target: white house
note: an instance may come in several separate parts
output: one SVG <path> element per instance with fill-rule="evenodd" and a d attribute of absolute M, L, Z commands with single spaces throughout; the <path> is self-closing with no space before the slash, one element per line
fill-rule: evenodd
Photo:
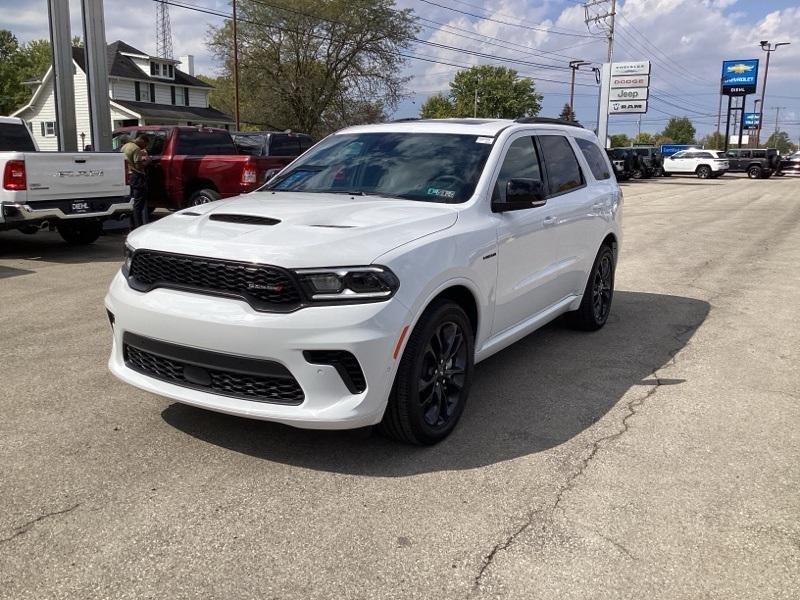
<path fill-rule="evenodd" d="M 234 122 L 231 116 L 209 106 L 208 95 L 212 86 L 194 77 L 193 57 L 183 57 L 181 61 L 150 56 L 121 41 L 108 44 L 107 53 L 112 128 L 135 125 L 167 124 L 182 125 L 200 125 L 229 128 Z M 37 86 L 28 104 L 11 115 L 26 120 L 41 150 L 58 150 L 52 68 L 39 80 L 28 83 Z M 89 114 L 84 48 L 73 47 L 74 82 L 76 118 L 79 149 L 90 143 Z M 188 72 L 180 71 L 177 66 L 185 62 Z"/>

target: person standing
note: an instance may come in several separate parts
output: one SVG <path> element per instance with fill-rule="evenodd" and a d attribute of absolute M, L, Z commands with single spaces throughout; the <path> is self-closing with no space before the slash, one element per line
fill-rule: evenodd
<path fill-rule="evenodd" d="M 146 224 L 148 220 L 147 194 L 148 190 L 145 168 L 149 160 L 146 150 L 147 140 L 143 135 L 138 137 L 122 146 L 121 152 L 125 155 L 130 175 L 130 190 L 133 203 L 133 211 L 131 217 L 131 230 Z"/>

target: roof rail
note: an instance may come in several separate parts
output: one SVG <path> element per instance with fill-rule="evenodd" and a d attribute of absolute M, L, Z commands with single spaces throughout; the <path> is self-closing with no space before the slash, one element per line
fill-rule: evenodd
<path fill-rule="evenodd" d="M 405 122 L 418 121 L 423 120 L 422 118 L 418 117 L 408 117 L 404 118 L 396 119 L 389 122 L 394 123 L 398 123 Z"/>
<path fill-rule="evenodd" d="M 515 120 L 516 123 L 537 124 L 550 124 L 563 125 L 584 128 L 578 121 L 568 121 L 556 118 L 542 117 L 523 117 Z"/>

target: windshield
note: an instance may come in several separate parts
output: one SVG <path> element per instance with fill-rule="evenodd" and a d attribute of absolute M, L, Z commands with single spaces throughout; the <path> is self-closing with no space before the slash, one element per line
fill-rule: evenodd
<path fill-rule="evenodd" d="M 244 154 L 256 156 L 262 155 L 266 136 L 262 134 L 248 134 L 242 135 L 238 134 L 233 136 L 234 141 L 240 154 Z"/>
<path fill-rule="evenodd" d="M 385 132 L 379 133 L 341 134 L 330 136 L 296 161 L 290 169 L 269 182 L 264 189 L 321 193 L 349 193 L 384 196 L 432 202 L 462 203 L 472 196 L 485 163 L 491 150 L 494 139 L 472 135 Z"/>

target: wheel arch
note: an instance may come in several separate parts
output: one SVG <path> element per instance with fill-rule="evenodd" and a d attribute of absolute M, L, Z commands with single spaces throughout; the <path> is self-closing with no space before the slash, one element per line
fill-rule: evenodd
<path fill-rule="evenodd" d="M 439 291 L 436 295 L 427 302 L 422 312 L 426 310 L 435 302 L 441 300 L 448 300 L 453 302 L 462 308 L 468 316 L 475 337 L 477 340 L 479 323 L 479 312 L 477 299 L 471 290 L 464 285 L 456 283 Z"/>
<path fill-rule="evenodd" d="M 202 179 L 194 179 L 188 182 L 184 187 L 184 201 L 188 201 L 192 194 L 203 189 L 210 189 L 215 192 L 219 193 L 217 186 L 210 180 L 200 178 Z"/>

